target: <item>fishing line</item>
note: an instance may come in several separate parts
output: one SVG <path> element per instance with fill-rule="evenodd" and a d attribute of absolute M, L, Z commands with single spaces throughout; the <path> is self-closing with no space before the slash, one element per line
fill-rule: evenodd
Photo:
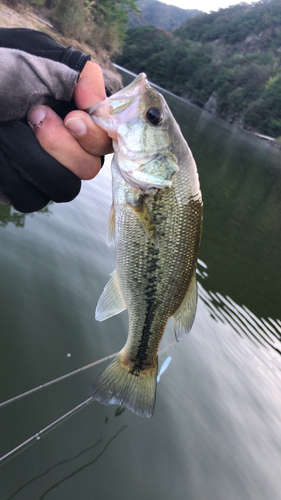
<path fill-rule="evenodd" d="M 90 368 L 112 358 L 118 354 L 118 352 L 107 356 L 101 359 L 91 363 L 59 377 L 50 381 L 40 385 L 32 389 L 20 394 L 1 403 L 0 404 L 0 408 L 36 392 L 49 386 L 65 379 Z M 172 347 L 172 346 L 178 342 L 176 340 L 158 352 L 161 354 Z"/>
<path fill-rule="evenodd" d="M 36 433 L 28 439 L 1 457 L 0 458 L 0 463 L 7 459 L 17 452 L 21 452 L 23 448 L 31 443 L 36 440 L 40 440 L 41 436 L 47 432 L 51 430 L 57 425 L 59 425 L 62 421 L 71 416 L 77 411 L 81 409 L 93 401 L 95 400 L 91 397 L 86 400 L 75 407 L 57 419 L 47 426 Z"/>
<path fill-rule="evenodd" d="M 95 400 L 91 397 L 81 403 L 39 431 L 16 447 L 1 457 L 0 458 L 0 467 L 6 459 L 11 459 L 13 455 L 21 452 L 25 447 L 30 445 L 41 438 L 42 435 L 54 429 L 54 427 L 60 424 L 67 418 L 71 416 L 76 412 L 80 410 L 90 403 Z M 57 382 L 78 373 L 83 370 L 87 369 L 111 358 L 117 355 L 119 353 L 115 353 L 76 370 L 60 377 L 28 391 L 6 401 L 0 404 L 0 407 L 8 404 L 26 396 L 34 392 Z M 172 348 L 178 341 L 174 341 L 164 348 L 159 351 L 159 354 L 161 354 Z"/>
<path fill-rule="evenodd" d="M 40 385 L 34 388 L 14 397 L 1 403 L 0 404 L 0 408 L 5 406 L 15 401 L 31 394 L 37 391 L 45 388 L 51 385 L 67 378 L 75 374 L 94 366 L 102 362 L 110 359 L 118 354 L 119 353 L 115 353 L 113 354 L 108 356 L 85 366 L 75 370 L 67 374 L 61 376 L 55 379 Z"/>

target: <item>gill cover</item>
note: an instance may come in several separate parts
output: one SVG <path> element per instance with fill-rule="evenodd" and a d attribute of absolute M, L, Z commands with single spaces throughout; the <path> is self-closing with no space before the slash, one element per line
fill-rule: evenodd
<path fill-rule="evenodd" d="M 170 122 L 174 120 L 164 98 L 150 86 L 144 73 L 142 73 L 128 86 L 88 111 L 96 124 L 107 132 L 113 140 L 113 145 L 116 158 L 116 163 L 123 178 L 134 187 L 145 190 L 154 188 L 159 189 L 166 187 L 171 187 L 174 175 L 179 170 L 177 156 L 171 151 L 169 130 Z"/>

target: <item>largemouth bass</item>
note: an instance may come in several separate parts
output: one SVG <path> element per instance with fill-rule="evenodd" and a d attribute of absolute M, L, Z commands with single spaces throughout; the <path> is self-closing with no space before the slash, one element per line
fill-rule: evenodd
<path fill-rule="evenodd" d="M 108 241 L 115 239 L 115 253 L 116 267 L 97 304 L 96 319 L 102 321 L 128 308 L 129 330 L 127 342 L 121 351 L 90 387 L 90 395 L 100 403 L 124 405 L 138 415 L 152 417 L 155 403 L 158 365 L 158 350 L 168 319 L 172 317 L 177 341 L 181 340 L 191 329 L 195 316 L 197 301 L 196 268 L 202 225 L 202 199 L 196 165 L 191 152 L 163 96 L 150 86 L 144 74 L 140 74 L 131 84 L 91 109 L 90 114 L 97 125 L 106 131 L 113 140 L 114 154 L 112 162 L 113 202 L 108 225 Z"/>

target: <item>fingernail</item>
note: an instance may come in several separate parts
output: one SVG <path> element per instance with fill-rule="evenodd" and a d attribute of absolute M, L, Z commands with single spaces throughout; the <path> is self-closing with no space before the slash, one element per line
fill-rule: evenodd
<path fill-rule="evenodd" d="M 85 135 L 87 130 L 87 128 L 84 122 L 84 121 L 79 118 L 69 118 L 65 123 L 65 127 L 70 131 L 72 135 L 79 137 Z"/>
<path fill-rule="evenodd" d="M 28 114 L 27 117 L 28 122 L 31 127 L 38 127 L 42 126 L 44 118 L 45 118 L 47 112 L 45 107 L 43 106 L 38 106 L 36 107 L 31 109 Z"/>

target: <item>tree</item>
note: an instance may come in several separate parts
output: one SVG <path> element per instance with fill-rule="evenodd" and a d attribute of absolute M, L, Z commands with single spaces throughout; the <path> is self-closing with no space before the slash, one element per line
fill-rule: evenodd
<path fill-rule="evenodd" d="M 75 38 L 81 41 L 85 41 L 94 46 L 97 50 L 104 49 L 111 54 L 119 50 L 125 37 L 125 26 L 128 21 L 128 12 L 134 11 L 138 11 L 135 0 L 44 0 L 46 4 L 52 7 L 52 16 L 55 21 L 59 23 L 61 29 L 64 35 Z"/>
<path fill-rule="evenodd" d="M 107 50 L 111 54 L 118 51 L 122 45 L 125 38 L 125 26 L 128 22 L 128 12 L 138 11 L 137 5 L 135 0 L 98 0 L 91 2 L 91 12 L 95 27 L 92 36 L 92 41 Z"/>
<path fill-rule="evenodd" d="M 255 127 L 263 133 L 270 136 L 276 137 L 281 136 L 281 75 L 276 75 L 275 77 L 271 77 L 266 84 L 264 89 L 259 99 L 254 102 L 250 105 L 245 117 L 245 123 Z"/>

